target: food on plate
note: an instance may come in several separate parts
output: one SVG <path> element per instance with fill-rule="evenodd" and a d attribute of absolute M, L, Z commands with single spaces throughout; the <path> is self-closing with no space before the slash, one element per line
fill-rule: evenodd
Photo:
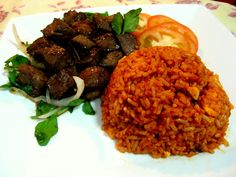
<path fill-rule="evenodd" d="M 140 44 L 132 33 L 138 24 L 141 8 L 128 11 L 123 16 L 120 12 L 109 16 L 108 13 L 97 13 L 69 11 L 65 13 L 62 19 L 56 18 L 41 31 L 44 34 L 28 46 L 24 46 L 15 28 L 13 31 L 19 48 L 27 57 L 19 55 L 18 54 L 8 59 L 5 63 L 5 69 L 8 73 L 9 83 L 0 86 L 1 89 L 10 89 L 27 97 L 36 103 L 36 115 L 31 117 L 34 119 L 45 119 L 36 126 L 35 131 L 35 135 L 38 141 L 39 145 L 43 146 L 47 145 L 49 141 L 57 132 L 57 117 L 68 111 L 72 112 L 75 107 L 83 103 L 82 109 L 85 114 L 94 115 L 95 113 L 89 101 L 100 97 L 110 78 L 110 75 L 120 59 L 125 55 L 127 55 L 139 48 Z"/>
<path fill-rule="evenodd" d="M 102 128 L 111 138 L 115 140 L 117 149 L 122 152 L 128 152 L 138 154 L 149 154 L 154 157 L 167 157 L 171 155 L 179 155 L 192 156 L 198 153 L 203 152 L 213 153 L 215 149 L 222 145 L 228 145 L 225 136 L 229 121 L 230 112 L 233 107 L 227 95 L 219 81 L 218 76 L 208 69 L 197 55 L 175 47 L 151 47 L 140 49 L 121 59 L 113 72 L 109 83 L 102 97 Z"/>
<path fill-rule="evenodd" d="M 155 15 L 153 16 L 145 16 L 145 23 L 144 21 L 140 22 L 143 27 L 144 28 L 139 28 L 137 27 L 135 31 L 133 33 L 141 43 L 141 47 L 162 46 L 172 46 L 181 48 L 192 53 L 197 53 L 198 49 L 198 40 L 196 36 L 192 30 L 186 26 L 167 16 L 161 15 Z"/>
<path fill-rule="evenodd" d="M 1 89 L 10 89 L 27 97 L 36 103 L 36 113 L 31 119 L 44 119 L 35 126 L 35 136 L 39 145 L 45 146 L 58 131 L 58 125 L 57 118 L 62 114 L 68 111 L 72 113 L 74 108 L 82 104 L 82 109 L 85 114 L 94 115 L 95 111 L 89 101 L 98 98 L 103 94 L 102 101 L 102 113 L 103 129 L 113 138 L 117 140 L 117 147 L 121 152 L 147 153 L 155 157 L 166 157 L 172 154 L 191 156 L 199 152 L 213 152 L 220 144 L 228 144 L 224 137 L 228 124 L 228 120 L 232 107 L 227 96 L 219 82 L 217 76 L 207 69 L 196 54 L 198 47 L 198 40 L 195 34 L 186 26 L 169 17 L 162 15 L 151 16 L 141 12 L 141 8 L 128 11 L 123 15 L 119 12 L 115 14 L 82 12 L 71 11 L 65 12 L 62 19 L 56 18 L 42 30 L 43 35 L 27 46 L 20 40 L 15 28 L 14 32 L 18 46 L 27 57 L 16 54 L 5 62 L 5 69 L 8 74 L 9 83 L 0 86 Z M 173 47 L 152 47 L 154 46 L 175 46 Z"/>
<path fill-rule="evenodd" d="M 159 25 L 163 23 L 171 22 L 175 22 L 179 23 L 177 21 L 167 16 L 163 15 L 155 15 L 151 16 L 147 21 L 147 24 L 148 28 L 149 28 Z"/>
<path fill-rule="evenodd" d="M 38 65 L 31 66 L 43 71 L 48 78 L 46 81 L 44 89 L 40 89 L 42 92 L 38 95 L 44 95 L 47 88 L 51 97 L 58 100 L 74 94 L 75 86 L 72 76 L 77 76 L 83 79 L 85 83 L 85 88 L 81 97 L 87 100 L 92 100 L 100 96 L 109 79 L 109 75 L 117 63 L 119 59 L 135 50 L 139 48 L 139 44 L 134 36 L 129 33 L 116 34 L 112 27 L 115 23 L 113 20 L 115 15 L 110 16 L 98 13 L 88 15 L 83 12 L 69 11 L 64 14 L 64 19 L 59 19 L 55 18 L 52 23 L 48 25 L 42 30 L 43 36 L 35 40 L 26 50 L 37 64 L 40 64 L 41 68 L 37 68 Z M 93 83 L 100 82 L 97 84 L 91 84 L 92 81 Z M 139 13 L 139 11 L 132 10 L 137 13 Z M 122 14 L 120 19 L 123 19 Z"/>
<path fill-rule="evenodd" d="M 138 25 L 135 30 L 132 34 L 135 34 L 133 35 L 138 36 L 143 30 L 147 28 L 147 22 L 149 18 L 151 15 L 150 15 L 146 13 L 140 13 L 139 16 L 139 21 Z"/>

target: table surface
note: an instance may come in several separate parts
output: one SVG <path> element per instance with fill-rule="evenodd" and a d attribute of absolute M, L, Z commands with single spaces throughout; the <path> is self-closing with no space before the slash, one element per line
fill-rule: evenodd
<path fill-rule="evenodd" d="M 208 8 L 236 37 L 236 7 L 232 5 L 226 3 L 208 0 L 108 0 L 110 1 L 104 0 L 72 0 L 68 1 L 58 0 L 0 0 L 0 38 L 3 33 L 7 23 L 11 19 L 16 17 L 21 16 L 39 13 L 46 12 L 52 12 L 66 10 L 84 8 L 94 7 L 109 6 L 121 5 L 150 4 L 159 4 L 157 3 L 164 4 L 200 4 Z"/>

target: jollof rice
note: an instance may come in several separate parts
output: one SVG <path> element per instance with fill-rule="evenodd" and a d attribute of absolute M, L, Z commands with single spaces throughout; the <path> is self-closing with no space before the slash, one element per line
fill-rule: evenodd
<path fill-rule="evenodd" d="M 166 157 L 170 155 L 182 155 L 191 156 L 201 152 L 212 152 L 222 144 L 228 145 L 225 136 L 229 121 L 230 111 L 233 107 L 228 98 L 219 81 L 217 76 L 206 67 L 198 56 L 173 47 L 154 47 L 146 49 L 141 49 L 120 60 L 111 77 L 110 82 L 102 98 L 102 128 L 110 137 L 116 140 L 116 146 L 120 152 L 130 152 L 140 154 L 149 154 L 154 157 Z"/>

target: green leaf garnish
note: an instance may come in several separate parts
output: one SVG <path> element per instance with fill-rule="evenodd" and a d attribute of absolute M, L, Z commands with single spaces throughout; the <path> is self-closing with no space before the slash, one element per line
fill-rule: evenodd
<path fill-rule="evenodd" d="M 17 82 L 17 78 L 19 74 L 18 70 L 17 72 L 18 67 L 22 64 L 28 64 L 30 63 L 29 59 L 21 55 L 17 54 L 11 57 L 7 60 L 6 59 L 4 68 L 8 73 L 8 77 L 9 83 L 3 85 L 3 86 L 0 88 L 9 89 L 14 86 L 19 88 L 26 92 L 27 93 L 32 92 L 32 86 L 31 88 L 28 86 L 22 86 L 22 89 Z"/>
<path fill-rule="evenodd" d="M 84 100 L 82 99 L 78 99 L 71 101 L 68 105 L 69 107 L 73 107 L 78 106 L 84 102 Z"/>
<path fill-rule="evenodd" d="M 96 13 L 90 12 L 84 12 L 89 20 L 92 21 L 93 19 L 93 15 Z M 109 16 L 109 13 L 107 11 L 103 13 L 99 13 L 100 15 L 105 16 Z"/>
<path fill-rule="evenodd" d="M 121 13 L 119 12 L 120 13 L 116 13 L 114 16 L 112 23 L 112 28 L 116 33 L 117 34 L 121 34 L 122 33 L 123 21 L 123 17 Z"/>
<path fill-rule="evenodd" d="M 44 115 L 45 114 L 57 108 L 56 106 L 49 104 L 41 100 L 37 105 L 36 110 L 36 116 Z"/>
<path fill-rule="evenodd" d="M 37 126 L 35 128 L 35 136 L 37 140 L 39 145 L 42 146 L 43 146 L 47 145 L 50 140 L 58 131 L 57 116 L 52 116 L 47 119 L 37 124 Z"/>
<path fill-rule="evenodd" d="M 95 111 L 91 105 L 90 102 L 86 101 L 86 103 L 85 101 L 82 107 L 83 112 L 88 115 L 95 115 L 96 112 Z"/>
<path fill-rule="evenodd" d="M 11 83 L 7 83 L 2 85 L 1 84 L 0 89 L 7 90 L 11 88 L 12 86 L 12 84 Z"/>
<path fill-rule="evenodd" d="M 124 15 L 124 20 L 123 29 L 122 33 L 124 34 L 125 33 L 130 33 L 134 31 L 137 26 L 139 22 L 139 15 L 142 10 L 143 9 L 139 8 L 137 9 L 131 10 L 125 14 Z"/>
<path fill-rule="evenodd" d="M 64 113 L 68 111 L 71 113 L 72 113 L 75 107 L 78 106 L 84 102 L 84 100 L 82 99 L 77 99 L 72 101 L 66 106 L 58 107 L 45 102 L 41 100 L 37 105 L 36 108 L 36 114 L 35 116 L 31 116 L 32 119 L 42 119 L 46 119 L 53 115 L 58 117 L 59 116 Z M 42 115 L 44 115 L 43 118 L 42 117 Z M 47 114 L 48 113 L 50 114 Z"/>
<path fill-rule="evenodd" d="M 19 88 L 28 94 L 32 93 L 33 91 L 33 87 L 30 85 L 22 85 L 24 86 L 20 86 Z"/>
<path fill-rule="evenodd" d="M 142 9 L 140 8 L 132 10 L 131 10 L 125 14 L 124 13 L 124 17 L 119 13 L 115 14 L 112 23 L 112 28 L 115 32 L 117 35 L 126 33 L 130 33 L 133 32 L 138 25 L 139 23 L 139 15 Z"/>
<path fill-rule="evenodd" d="M 8 70 L 8 71 L 12 69 L 14 70 L 18 68 L 21 64 L 28 64 L 30 63 L 29 59 L 21 55 L 17 54 L 13 56 L 9 58 L 9 59 L 5 61 L 5 65 L 4 69 Z"/>
<path fill-rule="evenodd" d="M 19 85 L 16 80 L 19 75 L 19 73 L 15 70 L 10 71 L 8 73 L 8 77 L 9 81 L 12 85 L 17 86 Z"/>

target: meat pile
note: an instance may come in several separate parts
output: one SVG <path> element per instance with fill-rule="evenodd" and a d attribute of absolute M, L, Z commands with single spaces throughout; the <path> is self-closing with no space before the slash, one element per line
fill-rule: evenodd
<path fill-rule="evenodd" d="M 109 80 L 111 73 L 121 58 L 126 55 L 139 48 L 139 44 L 135 37 L 132 34 L 128 33 L 116 35 L 112 29 L 112 25 L 113 15 L 109 16 L 104 16 L 99 13 L 94 13 L 90 19 L 88 14 L 83 12 L 69 11 L 64 14 L 63 20 L 55 18 L 52 23 L 48 25 L 42 30 L 43 36 L 35 40 L 27 49 L 28 54 L 33 58 L 31 64 L 24 64 L 19 67 L 19 77 L 17 78 L 17 82 L 22 85 L 28 85 L 32 86 L 32 92 L 28 95 L 35 97 L 45 94 L 47 88 L 52 99 L 60 99 L 72 95 L 76 92 L 76 85 L 72 76 L 77 76 L 84 80 L 85 84 L 85 89 L 81 97 L 87 100 L 93 100 L 101 95 Z"/>

